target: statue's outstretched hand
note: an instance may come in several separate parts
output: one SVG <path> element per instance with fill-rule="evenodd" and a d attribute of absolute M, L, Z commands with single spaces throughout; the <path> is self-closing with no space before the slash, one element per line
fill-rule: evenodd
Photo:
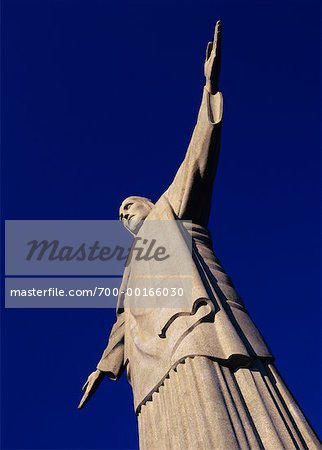
<path fill-rule="evenodd" d="M 85 391 L 83 396 L 78 406 L 78 409 L 81 409 L 87 402 L 95 392 L 104 377 L 104 373 L 99 370 L 96 370 L 90 374 L 87 380 L 83 386 L 81 390 Z"/>
<path fill-rule="evenodd" d="M 218 83 L 220 68 L 221 39 L 221 22 L 217 21 L 215 28 L 214 37 L 214 41 L 208 43 L 206 54 L 206 58 L 204 66 L 204 71 L 206 79 L 206 87 L 211 94 L 215 94 L 218 90 Z"/>

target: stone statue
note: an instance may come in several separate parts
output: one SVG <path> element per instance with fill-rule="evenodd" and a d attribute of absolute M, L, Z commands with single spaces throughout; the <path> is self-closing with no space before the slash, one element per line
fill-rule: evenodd
<path fill-rule="evenodd" d="M 243 302 L 214 252 L 207 225 L 211 206 L 212 187 L 215 176 L 219 152 L 223 104 L 222 93 L 217 89 L 220 64 L 221 24 L 217 22 L 213 41 L 208 44 L 204 66 L 205 84 L 198 119 L 185 157 L 172 183 L 155 204 L 146 198 L 134 196 L 124 200 L 120 208 L 120 221 L 135 236 L 147 236 L 149 223 L 156 221 L 168 221 L 172 229 L 164 228 L 161 239 L 170 247 L 175 244 L 182 253 L 173 264 L 169 261 L 169 273 L 180 274 L 181 262 L 188 260 L 192 266 L 191 273 L 192 286 L 185 305 L 180 307 L 137 308 L 127 303 L 126 294 L 120 294 L 117 310 L 117 319 L 110 334 L 109 341 L 96 370 L 88 378 L 83 388 L 85 392 L 79 406 L 83 407 L 105 376 L 117 381 L 125 368 L 133 391 L 135 410 L 138 417 L 140 450 L 165 449 L 284 449 L 321 449 L 318 439 L 274 366 L 274 357 L 249 315 Z M 142 277 L 138 276 L 135 260 L 125 270 L 120 291 L 143 285 Z M 148 275 L 143 281 L 152 287 L 157 285 L 159 265 L 155 262 L 145 262 L 144 271 Z M 186 235 L 192 240 L 191 250 L 185 249 Z M 165 276 L 162 282 L 168 283 L 171 277 Z"/>

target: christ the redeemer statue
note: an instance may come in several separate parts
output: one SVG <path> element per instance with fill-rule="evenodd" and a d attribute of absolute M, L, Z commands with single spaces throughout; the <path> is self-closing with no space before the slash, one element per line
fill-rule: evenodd
<path fill-rule="evenodd" d="M 85 404 L 105 376 L 117 380 L 125 368 L 133 391 L 135 410 L 138 417 L 140 450 L 165 449 L 219 449 L 223 450 L 244 449 L 321 449 L 318 439 L 274 366 L 274 358 L 248 313 L 245 306 L 214 252 L 207 225 L 211 206 L 212 188 L 218 161 L 223 104 L 222 94 L 218 91 L 218 81 L 220 57 L 221 25 L 217 22 L 213 41 L 208 44 L 204 68 L 205 84 L 198 118 L 187 153 L 172 183 L 155 204 L 146 198 L 135 196 L 125 199 L 120 208 L 120 220 L 132 234 L 144 237 L 150 221 L 168 221 L 172 226 L 171 234 L 164 228 L 162 239 L 169 244 L 180 245 L 185 258 L 190 258 L 192 269 L 192 285 L 186 307 L 136 309 L 127 302 L 126 294 L 120 294 L 116 321 L 110 334 L 109 341 L 95 372 L 90 375 L 83 388 L 85 392 L 79 408 Z M 132 259 L 123 276 L 121 291 L 138 286 L 136 261 Z M 160 284 L 157 262 L 148 261 L 145 268 L 149 287 Z M 191 252 L 185 250 L 184 233 L 192 239 Z M 180 273 L 180 261 L 176 261 L 175 271 Z"/>

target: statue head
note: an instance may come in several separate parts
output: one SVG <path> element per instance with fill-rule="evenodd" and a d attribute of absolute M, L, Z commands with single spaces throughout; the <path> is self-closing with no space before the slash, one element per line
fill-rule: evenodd
<path fill-rule="evenodd" d="M 131 233 L 135 235 L 139 230 L 143 222 L 150 212 L 154 205 L 151 200 L 144 197 L 132 196 L 125 199 L 122 203 L 119 210 L 119 218 L 122 222 L 125 228 L 127 228 Z"/>

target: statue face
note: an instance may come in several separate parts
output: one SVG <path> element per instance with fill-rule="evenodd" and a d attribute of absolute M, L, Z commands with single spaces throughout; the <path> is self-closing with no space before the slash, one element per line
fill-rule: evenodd
<path fill-rule="evenodd" d="M 142 197 L 132 196 L 125 199 L 122 203 L 120 207 L 119 213 L 119 217 L 125 227 L 133 234 L 137 234 L 137 233 L 146 217 L 147 217 L 151 210 L 154 205 L 149 199 Z"/>

